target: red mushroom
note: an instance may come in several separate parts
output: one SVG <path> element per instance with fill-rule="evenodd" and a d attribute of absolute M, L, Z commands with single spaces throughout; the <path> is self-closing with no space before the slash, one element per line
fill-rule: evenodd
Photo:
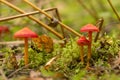
<path fill-rule="evenodd" d="M 5 26 L 0 26 L 0 33 L 3 32 L 9 32 L 9 28 Z"/>
<path fill-rule="evenodd" d="M 88 57 L 87 60 L 88 58 L 87 63 L 86 69 L 87 68 L 89 67 L 89 61 L 91 57 L 91 50 L 92 38 L 92 32 L 98 32 L 99 30 L 97 27 L 91 24 L 86 24 L 88 25 L 83 26 L 80 31 L 83 32 L 88 32 L 89 39 L 90 43 L 88 46 Z"/>
<path fill-rule="evenodd" d="M 77 43 L 81 48 L 80 58 L 82 63 L 84 63 L 83 55 L 84 51 L 83 53 L 84 45 L 89 45 L 89 40 L 88 40 L 83 36 L 81 37 L 77 40 Z"/>
<path fill-rule="evenodd" d="M 3 33 L 5 33 L 9 32 L 9 28 L 5 26 L 0 26 L 0 37 L 1 37 L 2 32 Z M 1 39 L 2 38 L 0 38 L 0 39 Z"/>
<path fill-rule="evenodd" d="M 14 36 L 16 38 L 23 38 L 25 43 L 25 53 L 24 55 L 25 65 L 29 64 L 28 63 L 28 38 L 34 38 L 38 37 L 38 35 L 30 30 L 28 27 L 26 27 L 22 29 L 15 33 Z"/>

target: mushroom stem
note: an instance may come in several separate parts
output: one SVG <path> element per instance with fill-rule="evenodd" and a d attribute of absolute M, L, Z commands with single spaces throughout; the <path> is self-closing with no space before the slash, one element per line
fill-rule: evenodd
<path fill-rule="evenodd" d="M 87 63 L 86 68 L 89 68 L 89 64 L 90 66 L 89 62 L 91 57 L 91 44 L 89 44 L 88 47 L 88 52 L 87 59 Z"/>
<path fill-rule="evenodd" d="M 0 42 L 2 39 L 1 35 L 2 36 L 0 31 Z"/>
<path fill-rule="evenodd" d="M 84 46 L 80 46 L 81 53 L 80 54 L 80 58 L 82 63 L 84 63 L 83 55 L 84 51 L 83 53 Z"/>
<path fill-rule="evenodd" d="M 92 44 L 92 32 L 91 31 L 88 33 L 90 44 Z"/>
<path fill-rule="evenodd" d="M 89 62 L 91 57 L 91 50 L 92 38 L 92 32 L 89 32 L 88 37 L 89 35 L 89 40 L 90 42 L 88 46 L 88 51 L 87 60 L 87 64 L 86 68 L 90 67 L 89 66 Z"/>
<path fill-rule="evenodd" d="M 28 38 L 26 38 L 24 39 L 25 45 L 25 52 L 24 57 L 25 65 L 29 64 L 28 63 Z"/>

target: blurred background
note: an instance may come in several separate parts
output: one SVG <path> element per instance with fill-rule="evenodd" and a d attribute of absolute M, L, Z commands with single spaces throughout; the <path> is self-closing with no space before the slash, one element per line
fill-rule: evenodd
<path fill-rule="evenodd" d="M 120 34 L 119 27 L 120 29 L 119 21 L 116 16 L 109 4 L 107 0 L 28 0 L 33 3 L 40 8 L 43 9 L 57 8 L 59 12 L 60 16 L 61 19 L 63 23 L 67 25 L 76 31 L 80 33 L 79 31 L 81 27 L 89 23 L 96 24 L 97 20 L 102 17 L 104 20 L 103 28 L 102 29 L 106 34 L 111 35 L 115 37 L 119 38 Z M 8 40 L 12 40 L 11 37 L 14 33 L 15 32 L 20 29 L 26 26 L 29 26 L 32 30 L 36 32 L 40 35 L 43 34 L 47 34 L 53 37 L 56 37 L 50 32 L 49 32 L 43 28 L 42 29 L 41 25 L 40 25 L 26 17 L 21 17 L 23 18 L 19 18 L 7 21 L 1 22 L 0 21 L 0 25 L 5 25 L 9 27 L 10 31 L 11 31 L 9 35 L 5 35 L 9 37 L 4 37 L 6 41 Z M 1 18 L 18 15 L 19 13 L 6 5 L 2 3 L 0 3 L 0 18 Z M 8 1 L 26 12 L 30 12 L 37 11 L 30 6 L 22 0 L 6 0 Z M 36 14 L 33 16 L 40 20 L 44 22 L 45 24 L 49 24 L 50 22 L 50 20 L 42 14 L 40 13 L 41 14 Z M 119 15 L 120 12 L 120 5 L 119 0 L 111 0 L 112 3 L 115 9 L 116 9 Z M 54 10 L 48 12 L 51 16 L 56 17 Z M 61 31 L 58 24 L 58 27 L 52 27 L 51 25 L 52 28 L 61 33 Z M 66 33 L 70 33 L 72 35 L 74 35 L 69 32 L 67 30 Z"/>

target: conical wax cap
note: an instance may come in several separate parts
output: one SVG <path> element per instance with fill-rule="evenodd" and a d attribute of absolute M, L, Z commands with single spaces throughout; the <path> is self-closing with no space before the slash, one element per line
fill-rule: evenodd
<path fill-rule="evenodd" d="M 27 27 L 24 28 L 15 33 L 14 36 L 16 38 L 33 38 L 38 37 L 38 35 Z"/>

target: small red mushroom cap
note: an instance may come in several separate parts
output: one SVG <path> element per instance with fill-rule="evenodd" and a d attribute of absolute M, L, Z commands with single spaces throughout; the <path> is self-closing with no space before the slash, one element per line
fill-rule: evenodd
<path fill-rule="evenodd" d="M 0 33 L 3 32 L 9 32 L 9 28 L 6 26 L 0 26 Z"/>
<path fill-rule="evenodd" d="M 99 32 L 99 29 L 95 26 L 91 24 L 88 24 L 84 26 L 79 30 L 82 32 L 93 32 L 94 31 Z"/>
<path fill-rule="evenodd" d="M 81 46 L 86 45 L 88 45 L 90 43 L 89 40 L 88 40 L 83 36 L 81 37 L 77 40 L 77 44 Z"/>
<path fill-rule="evenodd" d="M 34 32 L 32 31 L 27 27 L 24 28 L 15 33 L 14 36 L 16 38 L 34 38 L 39 36 Z"/>

